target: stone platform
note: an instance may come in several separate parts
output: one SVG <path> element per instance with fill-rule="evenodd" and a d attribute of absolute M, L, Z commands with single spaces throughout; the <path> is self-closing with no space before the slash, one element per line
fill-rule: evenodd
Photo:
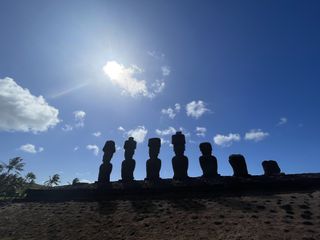
<path fill-rule="evenodd" d="M 228 176 L 222 176 L 211 179 L 197 178 L 190 178 L 185 181 L 177 181 L 170 179 L 163 179 L 158 182 L 138 181 L 134 181 L 130 183 L 124 183 L 120 181 L 109 183 L 111 184 L 99 185 L 99 183 L 70 185 L 49 188 L 37 189 L 31 189 L 27 190 L 27 197 L 22 201 L 92 201 L 122 199 L 127 199 L 166 198 L 179 198 L 203 196 L 208 194 L 217 196 L 224 195 L 267 194 L 269 193 L 290 192 L 320 190 L 320 173 L 310 173 L 306 174 L 293 174 L 274 176 L 250 176 L 245 178 L 241 178 Z"/>

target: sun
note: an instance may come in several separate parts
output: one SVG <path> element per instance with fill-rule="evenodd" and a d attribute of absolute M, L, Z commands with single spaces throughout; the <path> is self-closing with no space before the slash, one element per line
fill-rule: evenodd
<path fill-rule="evenodd" d="M 111 79 L 119 79 L 123 73 L 124 67 L 120 64 L 115 61 L 109 61 L 103 66 L 103 70 L 106 75 Z"/>

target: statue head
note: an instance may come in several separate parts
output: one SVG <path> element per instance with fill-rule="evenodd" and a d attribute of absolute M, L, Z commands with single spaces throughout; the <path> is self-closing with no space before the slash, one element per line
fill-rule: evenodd
<path fill-rule="evenodd" d="M 204 142 L 199 145 L 200 150 L 202 153 L 202 155 L 207 156 L 211 156 L 212 154 L 212 145 L 208 142 Z"/>
<path fill-rule="evenodd" d="M 125 154 L 125 159 L 132 159 L 136 148 L 136 144 L 137 144 L 133 137 L 129 137 L 129 139 L 125 141 L 124 147 L 125 151 L 124 156 Z"/>
<path fill-rule="evenodd" d="M 177 156 L 182 156 L 184 155 L 185 147 L 185 136 L 181 133 L 183 132 L 179 131 L 174 135 L 172 135 L 172 139 L 171 143 L 173 144 L 174 151 Z"/>
<path fill-rule="evenodd" d="M 172 135 L 172 139 L 171 143 L 174 145 L 185 145 L 185 135 L 183 135 L 181 131 L 177 131 L 175 135 Z"/>
<path fill-rule="evenodd" d="M 161 139 L 159 138 L 150 138 L 148 141 L 149 153 L 149 157 L 152 158 L 157 158 L 159 154 L 161 145 Z"/>
<path fill-rule="evenodd" d="M 115 142 L 110 140 L 108 142 L 107 140 L 103 148 L 104 155 L 103 159 L 104 163 L 106 161 L 110 162 L 111 159 L 116 150 L 115 146 Z"/>

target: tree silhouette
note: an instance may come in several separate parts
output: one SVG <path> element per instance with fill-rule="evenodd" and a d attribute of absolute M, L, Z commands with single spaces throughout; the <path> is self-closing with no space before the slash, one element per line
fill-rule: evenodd
<path fill-rule="evenodd" d="M 55 174 L 51 177 L 50 175 L 48 180 L 44 182 L 45 185 L 51 187 L 54 185 L 59 185 L 60 181 L 60 176 L 59 174 Z"/>
<path fill-rule="evenodd" d="M 7 171 L 6 175 L 7 174 L 8 175 L 13 171 L 15 171 L 16 174 L 20 175 L 20 171 L 21 173 L 25 164 L 25 163 L 21 162 L 24 160 L 20 157 L 16 157 L 12 159 L 10 159 L 8 164 L 3 163 L 2 168 L 6 169 Z"/>
<path fill-rule="evenodd" d="M 21 178 L 21 173 L 25 164 L 25 163 L 21 162 L 24 160 L 20 157 L 16 157 L 11 159 L 10 159 L 8 164 L 4 163 L 0 164 L 0 197 L 8 198 L 13 197 L 18 197 L 23 195 L 25 190 L 26 185 L 26 181 L 22 176 Z"/>
<path fill-rule="evenodd" d="M 26 174 L 25 178 L 27 183 L 32 184 L 36 183 L 35 182 L 36 176 L 33 172 L 30 172 Z"/>
<path fill-rule="evenodd" d="M 72 185 L 74 185 L 78 183 L 80 183 L 80 182 L 79 178 L 74 178 L 72 182 Z"/>

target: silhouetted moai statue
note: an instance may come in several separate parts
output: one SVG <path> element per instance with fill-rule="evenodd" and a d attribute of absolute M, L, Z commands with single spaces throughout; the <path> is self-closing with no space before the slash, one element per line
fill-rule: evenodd
<path fill-rule="evenodd" d="M 181 133 L 183 132 L 176 132 L 176 134 L 172 136 L 172 142 L 175 154 L 175 155 L 172 159 L 172 163 L 174 174 L 173 179 L 178 180 L 184 180 L 188 178 L 187 169 L 188 171 L 188 159 L 185 155 L 184 157 L 185 145 L 185 136 Z"/>
<path fill-rule="evenodd" d="M 267 161 L 263 161 L 262 164 L 264 170 L 264 174 L 267 176 L 272 176 L 279 175 L 281 174 L 281 170 L 280 167 L 279 167 L 277 162 L 273 160 L 265 160 Z"/>
<path fill-rule="evenodd" d="M 212 155 L 212 147 L 210 143 L 208 142 L 204 142 L 199 145 L 199 146 L 201 153 L 202 151 L 202 156 L 200 156 L 199 160 L 203 173 L 203 177 L 208 178 L 210 178 L 218 176 L 217 169 L 217 161 L 216 157 Z"/>
<path fill-rule="evenodd" d="M 159 174 L 161 167 L 161 161 L 158 157 L 160 151 L 161 143 L 161 139 L 159 138 L 152 138 L 148 140 L 149 154 L 150 159 L 147 160 L 146 167 L 147 175 L 146 180 L 148 180 L 155 181 L 160 179 Z"/>
<path fill-rule="evenodd" d="M 115 147 L 115 142 L 113 141 L 106 141 L 106 142 L 103 148 L 104 155 L 103 156 L 103 162 L 100 166 L 99 170 L 98 183 L 109 183 L 110 181 L 110 176 L 112 169 L 112 165 L 110 162 L 116 150 Z"/>
<path fill-rule="evenodd" d="M 134 153 L 136 148 L 136 142 L 133 137 L 129 137 L 129 139 L 125 141 L 124 148 L 125 150 L 124 155 L 125 159 L 122 163 L 121 171 L 121 175 L 122 181 L 127 182 L 133 181 L 134 179 L 133 173 L 135 168 L 135 161 L 133 158 Z"/>
<path fill-rule="evenodd" d="M 229 162 L 233 169 L 234 175 L 232 176 L 239 177 L 247 177 L 249 176 L 245 159 L 243 155 L 239 154 L 234 154 L 229 156 Z"/>

